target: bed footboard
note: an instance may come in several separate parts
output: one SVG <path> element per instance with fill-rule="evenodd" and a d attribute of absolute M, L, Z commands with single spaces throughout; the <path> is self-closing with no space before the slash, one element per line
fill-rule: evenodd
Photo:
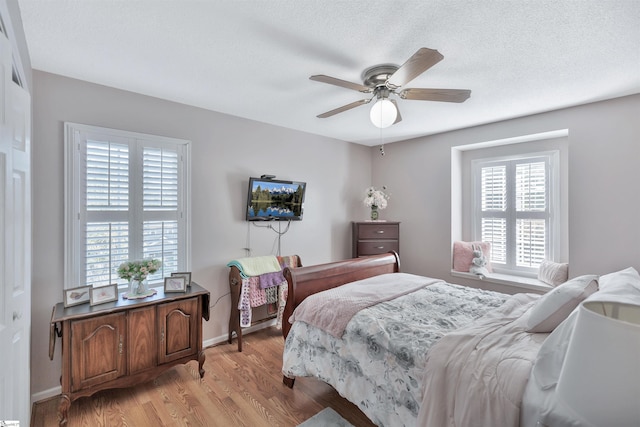
<path fill-rule="evenodd" d="M 400 271 L 400 261 L 397 252 L 391 252 L 384 254 L 376 255 L 317 265 L 292 269 L 286 267 L 284 275 L 288 283 L 288 295 L 283 317 L 282 330 L 285 341 L 291 326 L 288 320 L 297 306 L 308 296 L 325 290 L 330 289 L 355 281 L 387 273 L 395 273 Z M 284 376 L 283 383 L 289 387 L 293 387 L 295 379 Z"/>

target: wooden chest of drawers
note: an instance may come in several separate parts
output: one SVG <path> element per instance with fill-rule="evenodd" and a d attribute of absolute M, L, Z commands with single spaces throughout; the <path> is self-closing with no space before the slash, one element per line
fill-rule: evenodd
<path fill-rule="evenodd" d="M 352 248 L 352 256 L 355 257 L 385 253 L 391 251 L 399 252 L 399 222 L 381 221 L 369 221 L 365 222 L 352 222 L 352 237 L 353 241 Z"/>

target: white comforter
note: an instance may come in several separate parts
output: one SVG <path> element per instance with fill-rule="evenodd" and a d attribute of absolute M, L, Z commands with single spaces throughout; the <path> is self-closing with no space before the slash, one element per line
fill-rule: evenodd
<path fill-rule="evenodd" d="M 423 381 L 423 397 L 418 418 L 417 427 L 458 427 L 485 426 L 518 427 L 520 423 L 520 413 L 523 395 L 535 358 L 542 343 L 548 334 L 533 334 L 525 332 L 527 311 L 539 297 L 529 294 L 517 294 L 498 309 L 488 313 L 477 321 L 448 334 L 429 350 Z"/>
<path fill-rule="evenodd" d="M 337 338 L 341 338 L 347 325 L 356 313 L 378 303 L 391 300 L 436 283 L 445 283 L 441 280 L 404 273 L 389 273 L 354 282 L 315 294 L 308 297 L 298 306 L 289 320 L 290 322 L 301 321 L 324 330 Z"/>
<path fill-rule="evenodd" d="M 355 404 L 377 425 L 389 427 L 415 427 L 422 394 L 421 383 L 428 349 L 448 333 L 471 323 L 488 312 L 501 306 L 509 296 L 467 287 L 441 283 L 436 283 L 419 290 L 369 307 L 358 312 L 349 322 L 341 339 L 303 321 L 295 321 L 287 337 L 283 357 L 283 374 L 289 377 L 304 376 L 313 376 L 332 385 L 337 391 Z"/>

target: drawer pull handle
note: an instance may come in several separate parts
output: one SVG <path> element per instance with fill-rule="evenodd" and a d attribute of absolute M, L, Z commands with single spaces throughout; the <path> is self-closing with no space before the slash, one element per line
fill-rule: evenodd
<path fill-rule="evenodd" d="M 119 354 L 122 354 L 123 352 L 123 337 L 121 334 L 119 337 L 119 344 L 118 346 Z"/>
<path fill-rule="evenodd" d="M 375 248 L 377 249 L 384 249 L 384 246 L 379 246 L 377 247 Z"/>
<path fill-rule="evenodd" d="M 376 233 L 379 234 L 384 234 L 384 230 L 377 230 Z"/>

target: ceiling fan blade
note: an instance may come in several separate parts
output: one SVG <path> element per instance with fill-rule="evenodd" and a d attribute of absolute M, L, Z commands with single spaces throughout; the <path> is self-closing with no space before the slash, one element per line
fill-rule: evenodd
<path fill-rule="evenodd" d="M 471 90 L 449 89 L 436 89 L 414 88 L 412 89 L 405 89 L 398 93 L 401 99 L 435 101 L 461 103 L 470 98 Z"/>
<path fill-rule="evenodd" d="M 436 50 L 425 48 L 420 48 L 417 52 L 404 63 L 387 81 L 387 86 L 391 89 L 396 89 L 403 86 L 428 69 L 443 59 L 443 55 Z"/>
<path fill-rule="evenodd" d="M 389 100 L 393 103 L 396 108 L 397 114 L 397 115 L 396 119 L 392 125 L 399 123 L 402 119 L 399 108 L 397 102 L 393 99 Z"/>
<path fill-rule="evenodd" d="M 351 82 L 336 78 L 324 75 L 314 75 L 310 77 L 310 80 L 326 83 L 350 89 L 358 91 L 365 93 L 369 93 L 373 91 L 373 89 L 369 87 L 356 83 Z"/>
<path fill-rule="evenodd" d="M 321 114 L 316 117 L 321 118 L 327 118 L 339 113 L 343 112 L 368 103 L 372 100 L 370 99 L 362 99 L 343 106 L 329 111 Z"/>

